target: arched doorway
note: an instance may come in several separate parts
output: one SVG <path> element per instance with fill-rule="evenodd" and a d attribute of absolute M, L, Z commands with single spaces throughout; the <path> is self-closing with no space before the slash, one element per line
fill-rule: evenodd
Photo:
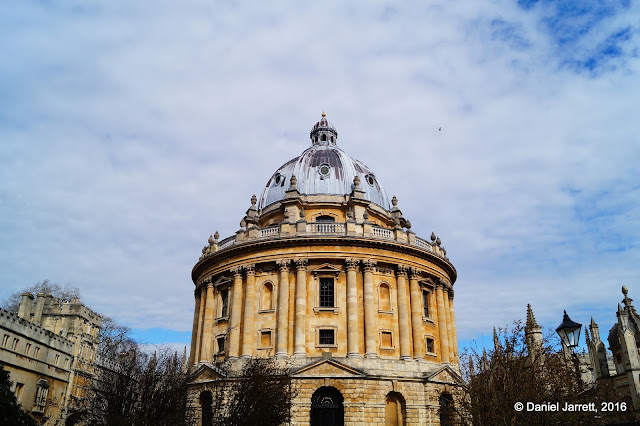
<path fill-rule="evenodd" d="M 65 422 L 65 426 L 74 426 L 79 423 L 82 418 L 81 414 L 77 412 L 72 414 L 67 418 Z"/>
<path fill-rule="evenodd" d="M 405 410 L 405 401 L 403 397 L 400 393 L 394 392 L 390 392 L 387 396 L 385 402 L 385 426 L 404 426 Z"/>
<path fill-rule="evenodd" d="M 324 386 L 316 390 L 312 396 L 311 401 L 311 426 L 344 426 L 344 409 L 343 404 L 344 398 L 336 388 Z"/>
<path fill-rule="evenodd" d="M 201 413 L 202 417 L 201 418 L 201 424 L 204 426 L 213 424 L 213 409 L 212 402 L 213 404 L 212 395 L 210 391 L 203 391 L 200 395 Z"/>
<path fill-rule="evenodd" d="M 439 402 L 439 410 L 440 422 L 441 426 L 453 425 L 455 411 L 454 402 L 452 395 L 446 392 L 445 392 L 440 395 Z"/>

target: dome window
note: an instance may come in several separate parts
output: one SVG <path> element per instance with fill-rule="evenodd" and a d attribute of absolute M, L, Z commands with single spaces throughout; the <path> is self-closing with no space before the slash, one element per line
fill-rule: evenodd
<path fill-rule="evenodd" d="M 330 172 L 330 166 L 327 164 L 323 164 L 319 166 L 318 171 L 320 175 L 324 178 L 328 177 Z"/>
<path fill-rule="evenodd" d="M 372 174 L 367 174 L 365 177 L 366 182 L 371 186 L 374 186 L 375 180 L 375 176 Z"/>
<path fill-rule="evenodd" d="M 284 180 L 285 180 L 284 176 L 278 173 L 274 177 L 274 185 L 276 186 L 282 184 L 280 183 L 284 184 Z"/>

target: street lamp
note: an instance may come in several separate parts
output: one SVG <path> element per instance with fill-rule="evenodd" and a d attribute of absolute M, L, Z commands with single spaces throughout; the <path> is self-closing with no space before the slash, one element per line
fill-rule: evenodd
<path fill-rule="evenodd" d="M 582 325 L 571 320 L 567 314 L 565 309 L 562 323 L 556 328 L 556 331 L 560 337 L 563 343 L 568 349 L 573 350 L 573 348 L 577 347 L 579 343 L 579 338 L 581 327 Z"/>

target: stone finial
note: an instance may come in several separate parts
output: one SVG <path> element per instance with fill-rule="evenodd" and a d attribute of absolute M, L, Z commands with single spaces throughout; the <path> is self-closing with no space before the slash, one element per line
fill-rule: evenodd
<path fill-rule="evenodd" d="M 441 247 L 442 251 L 443 251 L 443 255 L 446 256 L 446 249 L 443 247 Z"/>
<path fill-rule="evenodd" d="M 216 232 L 215 232 L 213 237 L 215 238 L 213 239 L 217 241 L 219 238 L 219 233 L 216 229 Z"/>
<path fill-rule="evenodd" d="M 206 252 L 208 248 L 208 246 L 204 246 L 202 250 L 202 251 L 203 256 Z"/>
<path fill-rule="evenodd" d="M 297 184 L 297 179 L 295 175 L 292 175 L 290 179 L 290 186 L 291 188 L 295 188 Z"/>
<path fill-rule="evenodd" d="M 410 221 L 408 219 L 405 223 L 405 225 L 407 229 L 411 229 L 411 225 L 412 226 Z"/>
<path fill-rule="evenodd" d="M 627 296 L 628 292 L 628 290 L 626 286 L 624 284 L 622 287 L 622 292 L 624 296 Z"/>
<path fill-rule="evenodd" d="M 255 194 L 253 194 L 251 198 L 251 204 L 252 208 L 254 208 L 257 202 L 257 198 Z"/>
<path fill-rule="evenodd" d="M 395 195 L 392 198 L 392 203 L 393 207 L 397 207 L 398 201 Z"/>
<path fill-rule="evenodd" d="M 536 328 L 540 328 L 540 327 L 537 323 L 530 304 L 527 304 L 527 316 L 525 328 L 530 329 Z"/>
<path fill-rule="evenodd" d="M 355 189 L 359 189 L 360 187 L 360 180 L 359 176 L 356 175 L 354 178 L 353 182 Z"/>
<path fill-rule="evenodd" d="M 441 245 L 441 241 L 439 237 L 437 237 L 436 242 L 436 243 L 439 247 Z"/>
<path fill-rule="evenodd" d="M 214 239 L 212 235 L 210 235 L 209 239 L 208 237 L 208 242 L 209 244 L 213 244 L 214 240 Z"/>
<path fill-rule="evenodd" d="M 305 212 L 304 208 L 301 208 L 299 212 L 300 219 L 304 220 L 305 218 Z"/>
<path fill-rule="evenodd" d="M 366 222 L 369 218 L 369 213 L 365 210 L 363 214 L 363 218 Z"/>
<path fill-rule="evenodd" d="M 243 218 L 240 222 L 240 226 L 243 230 L 246 226 L 246 222 Z"/>
<path fill-rule="evenodd" d="M 436 240 L 436 236 L 434 232 L 432 232 L 430 238 L 432 242 L 435 242 Z"/>
<path fill-rule="evenodd" d="M 353 212 L 351 208 L 350 207 L 347 211 L 347 218 L 349 219 L 353 219 Z"/>

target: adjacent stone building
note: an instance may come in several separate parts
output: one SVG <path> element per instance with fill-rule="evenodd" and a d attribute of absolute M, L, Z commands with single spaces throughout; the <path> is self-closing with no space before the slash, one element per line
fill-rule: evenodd
<path fill-rule="evenodd" d="M 211 389 L 220 376 L 214 361 L 226 358 L 239 366 L 248 358 L 273 356 L 291 369 L 298 392 L 292 413 L 294 425 L 425 425 L 447 423 L 447 415 L 439 408 L 453 404 L 452 389 L 460 384 L 453 287 L 457 275 L 439 238 L 432 233 L 429 240 L 418 237 L 399 208 L 395 196 L 390 199 L 375 173 L 361 162 L 349 156 L 337 146 L 338 133 L 323 115 L 310 131 L 311 146 L 275 171 L 259 199 L 254 195 L 236 234 L 220 241 L 218 233 L 211 237 L 192 273 L 195 301 L 190 361 L 191 378 L 189 403 L 194 425 L 200 425 L 210 407 Z"/>
<path fill-rule="evenodd" d="M 100 316 L 77 301 L 64 302 L 42 292 L 35 297 L 30 293 L 24 293 L 17 315 L 0 308 L 0 363 L 9 371 L 17 400 L 25 410 L 41 424 L 73 424 L 73 414 L 82 408 L 88 395 L 92 377 L 100 327 Z"/>

